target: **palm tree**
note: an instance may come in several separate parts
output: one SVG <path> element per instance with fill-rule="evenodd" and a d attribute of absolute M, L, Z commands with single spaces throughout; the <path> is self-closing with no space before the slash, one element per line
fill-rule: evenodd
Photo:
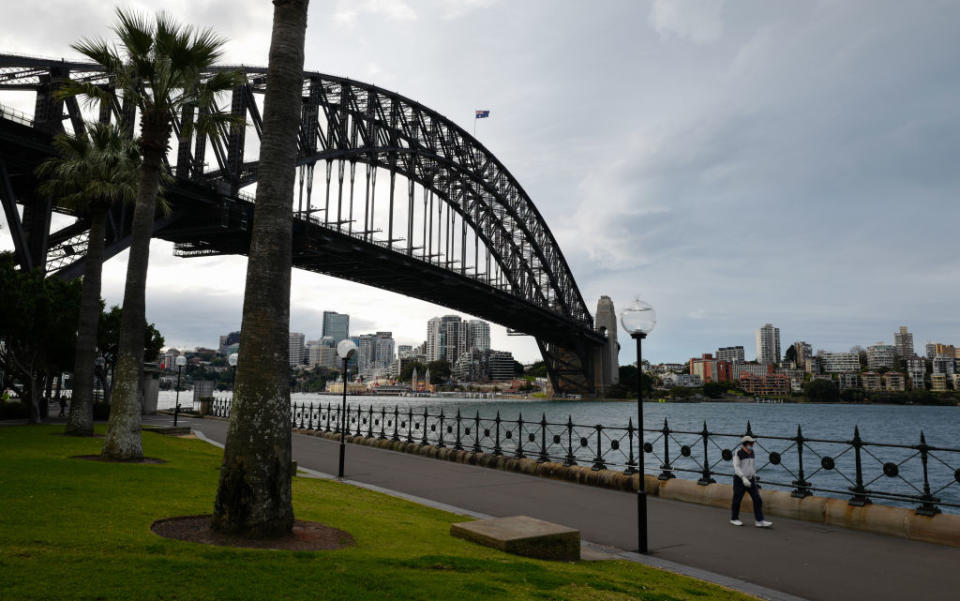
<path fill-rule="evenodd" d="M 117 202 L 132 202 L 136 197 L 140 157 L 138 145 L 113 124 L 97 123 L 89 126 L 89 135 L 79 131 L 75 138 L 62 134 L 55 138 L 53 144 L 59 156 L 46 161 L 37 168 L 37 176 L 43 180 L 39 192 L 55 199 L 59 204 L 73 208 L 90 219 L 90 230 L 85 258 L 74 366 L 73 391 L 69 418 L 65 430 L 66 435 L 93 436 L 93 406 L 91 397 L 97 348 L 97 336 L 100 306 L 101 276 L 107 216 L 110 206 Z"/>
<path fill-rule="evenodd" d="M 202 80 L 219 58 L 224 40 L 208 29 L 198 30 L 177 24 L 161 12 L 152 24 L 145 17 L 118 9 L 114 31 L 120 39 L 119 49 L 99 40 L 86 40 L 72 45 L 74 49 L 103 66 L 115 87 L 116 92 L 89 82 L 68 82 L 60 96 L 81 95 L 111 103 L 118 91 L 126 101 L 136 104 L 140 115 L 140 148 L 143 158 L 139 171 L 138 189 L 132 224 L 115 382 L 108 425 L 102 453 L 105 458 L 120 460 L 142 459 L 139 387 L 142 371 L 145 318 L 145 287 L 156 202 L 174 114 L 187 105 L 198 107 L 202 117 L 196 126 L 202 130 L 232 119 L 216 105 L 216 94 L 233 88 L 241 81 L 235 72 L 219 72 Z M 194 125 L 183 123 L 188 134 Z"/>
<path fill-rule="evenodd" d="M 302 99 L 304 43 L 309 0 L 273 0 L 275 5 L 265 98 L 263 131 L 261 140 L 259 176 L 245 290 L 242 325 L 242 343 L 238 362 L 234 399 L 212 523 L 215 529 L 255 537 L 278 536 L 293 531 L 290 406 L 288 372 L 288 348 L 291 263 L 291 215 Z"/>

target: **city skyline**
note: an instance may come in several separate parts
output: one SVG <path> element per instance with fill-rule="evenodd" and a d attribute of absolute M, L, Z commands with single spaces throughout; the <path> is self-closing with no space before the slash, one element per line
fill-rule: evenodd
<path fill-rule="evenodd" d="M 955 118 L 956 78 L 946 77 L 960 57 L 950 25 L 960 16 L 958 6 L 923 12 L 897 2 L 802 4 L 772 7 L 761 3 L 685 3 L 664 11 L 662 3 L 610 3 L 603 12 L 578 3 L 424 2 L 333 4 L 333 18 L 311 17 L 307 35 L 307 67 L 392 88 L 471 128 L 476 107 L 493 109 L 478 129 L 479 140 L 499 157 L 528 192 L 556 236 L 591 311 L 602 294 L 622 309 L 636 293 L 656 307 L 661 321 L 644 344 L 645 357 L 672 362 L 726 345 L 750 347 L 757 324 L 776 323 L 785 342 L 801 339 L 834 352 L 872 343 L 906 322 L 919 349 L 927 340 L 960 344 L 960 320 L 952 304 L 959 291 L 951 254 L 941 252 L 960 213 L 954 201 L 960 182 L 951 159 L 960 147 L 960 120 Z M 153 241 L 146 313 L 173 346 L 206 346 L 239 323 L 245 260 L 240 257 L 174 258 L 170 243 Z M 449 309 L 324 276 L 294 272 L 290 330 L 319 332 L 319 304 L 356 316 L 352 331 L 392 330 L 400 344 L 420 340 L 421 323 Z M 0 46 L 20 54 L 75 57 L 68 44 L 80 38 L 105 36 L 113 7 L 99 2 L 15 6 L 9 13 Z M 224 63 L 265 64 L 268 32 L 203 4 L 168 6 L 187 22 L 213 27 L 228 39 Z M 509 337 L 499 325 L 491 329 L 492 347 L 509 350 L 524 363 L 540 359 L 534 339 Z M 126 252 L 105 264 L 103 295 L 109 304 L 120 304 Z M 240 0 L 229 12 L 267 21 L 270 8 Z M 32 101 L 1 93 L 0 102 L 31 113 Z M 486 32 L 520 27 L 526 35 L 486 36 Z M 620 364 L 634 361 L 633 345 L 622 345 Z M 415 68 L 398 46 L 426 59 Z M 12 247 L 4 221 L 0 249 Z M 34 23 L 42 17 L 46 35 L 36 37 Z M 469 38 L 477 42 L 468 49 L 453 42 Z M 902 220 L 904 206 L 920 219 Z M 614 86 L 616 94 L 589 93 Z M 599 149 L 621 148 L 614 156 Z"/>

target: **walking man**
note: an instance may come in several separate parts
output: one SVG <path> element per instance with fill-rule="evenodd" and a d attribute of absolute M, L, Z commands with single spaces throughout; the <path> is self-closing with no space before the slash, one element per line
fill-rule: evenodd
<path fill-rule="evenodd" d="M 756 440 L 749 436 L 743 436 L 741 448 L 737 450 L 733 458 L 734 471 L 731 522 L 734 526 L 742 526 L 743 522 L 739 519 L 740 507 L 745 492 L 749 492 L 753 504 L 755 519 L 755 526 L 763 528 L 770 528 L 773 522 L 765 521 L 762 510 L 762 500 L 759 494 L 755 468 L 755 463 L 753 447 Z"/>

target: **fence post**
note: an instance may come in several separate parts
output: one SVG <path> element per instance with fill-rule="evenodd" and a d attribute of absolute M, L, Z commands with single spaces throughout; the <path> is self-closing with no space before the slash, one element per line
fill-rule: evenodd
<path fill-rule="evenodd" d="M 395 404 L 394 418 L 393 423 L 394 427 L 394 431 L 392 437 L 392 441 L 399 441 L 400 439 L 398 432 L 399 424 L 399 410 L 398 405 Z"/>
<path fill-rule="evenodd" d="M 429 445 L 427 430 L 428 413 L 426 406 L 424 409 L 423 422 L 423 434 L 422 439 L 420 445 Z"/>
<path fill-rule="evenodd" d="M 517 446 L 515 450 L 514 456 L 517 458 L 524 458 L 525 456 L 523 448 L 523 424 L 522 413 L 520 413 L 518 419 L 518 425 Z"/>
<path fill-rule="evenodd" d="M 461 439 L 461 413 L 458 407 L 456 417 L 456 438 L 454 448 L 457 450 L 463 450 Z"/>
<path fill-rule="evenodd" d="M 356 436 L 361 438 L 362 434 L 362 407 L 358 402 L 357 410 L 357 414 L 356 421 L 357 425 Z"/>
<path fill-rule="evenodd" d="M 331 404 L 329 401 L 328 403 L 325 416 L 326 416 L 326 424 L 324 430 L 325 432 L 329 433 L 330 431 L 330 416 Z"/>
<path fill-rule="evenodd" d="M 629 453 L 624 472 L 625 475 L 631 475 L 637 472 L 637 463 L 634 458 L 634 444 L 633 440 L 634 428 L 632 421 L 632 417 L 629 417 L 627 430 Z"/>
<path fill-rule="evenodd" d="M 566 425 L 568 442 L 568 451 L 564 459 L 563 465 L 568 466 L 576 465 L 577 463 L 575 454 L 573 453 L 572 440 L 573 425 L 572 420 L 572 416 L 568 414 L 568 421 Z"/>
<path fill-rule="evenodd" d="M 444 439 L 444 423 L 445 417 L 443 408 L 441 408 L 439 419 L 439 434 L 438 441 L 436 446 L 439 448 L 445 448 Z"/>
<path fill-rule="evenodd" d="M 373 431 L 373 413 L 372 404 L 368 406 L 368 426 L 366 438 L 374 438 Z"/>
<path fill-rule="evenodd" d="M 935 505 L 940 499 L 932 497 L 928 477 L 928 453 L 929 449 L 926 443 L 923 431 L 921 431 L 921 441 L 917 448 L 920 452 L 923 471 L 923 494 L 921 497 L 922 504 L 916 510 L 916 515 L 934 516 L 942 511 Z"/>
<path fill-rule="evenodd" d="M 386 418 L 385 406 L 381 407 L 380 425 L 380 431 L 378 439 L 383 440 L 387 439 L 386 432 L 386 423 L 385 416 Z"/>
<path fill-rule="evenodd" d="M 407 434 L 407 442 L 412 443 L 413 441 L 413 429 L 414 425 L 413 418 L 413 409 L 411 405 L 408 409 Z"/>
<path fill-rule="evenodd" d="M 502 450 L 500 446 L 500 433 L 501 419 L 499 410 L 498 409 L 495 419 L 495 443 L 493 451 L 493 456 L 502 456 Z"/>
<path fill-rule="evenodd" d="M 809 489 L 810 483 L 805 480 L 803 464 L 803 452 L 804 438 L 802 434 L 802 430 L 800 425 L 798 425 L 797 434 L 795 438 L 798 454 L 798 480 L 792 482 L 797 487 L 791 492 L 791 496 L 798 498 L 804 498 L 813 494 Z M 749 421 L 748 423 L 748 432 L 749 430 Z"/>
<path fill-rule="evenodd" d="M 703 466 L 701 477 L 698 481 L 698 484 L 706 486 L 716 481 L 711 477 L 711 473 L 708 455 L 708 449 L 709 433 L 706 422 L 704 421 L 701 434 L 703 443 Z"/>
<path fill-rule="evenodd" d="M 595 426 L 597 434 L 597 449 L 596 447 L 597 454 L 593 461 L 592 470 L 595 471 L 606 469 L 606 466 L 603 460 L 602 453 L 602 434 L 603 426 L 599 424 Z"/>
<path fill-rule="evenodd" d="M 480 442 L 480 435 L 481 431 L 479 411 L 477 411 L 475 416 L 474 423 L 474 443 L 472 449 L 473 453 L 478 453 L 482 452 L 482 448 Z"/>
<path fill-rule="evenodd" d="M 546 449 L 546 429 L 547 423 L 544 411 L 540 424 L 541 428 L 541 447 L 540 452 L 538 458 L 538 463 L 548 462 L 550 459 Z"/>
<path fill-rule="evenodd" d="M 858 426 L 855 426 L 855 430 L 853 440 L 849 443 L 854 447 L 855 453 L 855 457 L 856 481 L 855 486 L 851 489 L 854 495 L 848 502 L 849 505 L 861 507 L 872 502 L 866 495 L 866 491 L 863 484 L 863 479 L 861 457 L 861 449 L 863 443 L 860 437 Z"/>
<path fill-rule="evenodd" d="M 670 464 L 669 437 L 670 431 L 666 418 L 662 429 L 664 444 L 664 463 L 661 467 L 661 472 L 658 476 L 658 480 L 668 480 L 676 476 L 672 473 L 672 465 Z"/>

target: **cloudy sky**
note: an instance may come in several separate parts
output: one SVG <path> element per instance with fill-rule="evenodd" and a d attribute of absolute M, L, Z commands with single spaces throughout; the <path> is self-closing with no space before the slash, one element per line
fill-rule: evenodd
<path fill-rule="evenodd" d="M 372 82 L 420 101 L 471 130 L 474 108 L 491 109 L 491 117 L 481 122 L 478 137 L 519 179 L 555 233 L 591 310 L 605 293 L 621 307 L 638 294 L 657 308 L 660 323 L 645 345 L 645 356 L 655 361 L 678 361 L 728 345 L 743 345 L 755 356 L 754 330 L 767 321 L 780 327 L 784 345 L 800 338 L 829 351 L 891 339 L 898 325 L 910 326 L 918 346 L 929 340 L 960 344 L 960 261 L 957 257 L 960 179 L 960 40 L 958 3 L 847 0 L 794 2 L 652 1 L 343 0 L 313 1 L 307 37 L 306 68 Z M 216 345 L 218 335 L 239 327 L 244 260 L 239 258 L 176 259 L 168 243 L 154 242 L 148 289 L 148 314 L 173 346 Z M 297 272 L 293 279 L 292 329 L 319 337 L 324 308 L 352 314 L 351 333 L 391 329 L 403 344 L 423 341 L 427 318 L 446 312 L 443 308 L 315 274 Z M 107 36 L 113 6 L 91 0 L 7 3 L 0 35 L 0 52 L 73 58 L 69 43 L 83 36 Z M 183 21 L 214 28 L 229 39 L 224 63 L 265 64 L 272 6 L 264 0 L 171 0 L 161 5 Z M 538 358 L 535 342 L 494 329 L 493 343 L 527 362 Z M 124 253 L 105 266 L 104 295 L 112 304 L 121 302 Z M 32 100 L 0 94 L 0 102 L 32 109 Z M 624 344 L 620 362 L 635 360 L 632 344 Z M 137 3 L 125 5 L 152 11 L 161 4 Z M 0 231 L 0 247 L 11 247 L 8 235 Z"/>

